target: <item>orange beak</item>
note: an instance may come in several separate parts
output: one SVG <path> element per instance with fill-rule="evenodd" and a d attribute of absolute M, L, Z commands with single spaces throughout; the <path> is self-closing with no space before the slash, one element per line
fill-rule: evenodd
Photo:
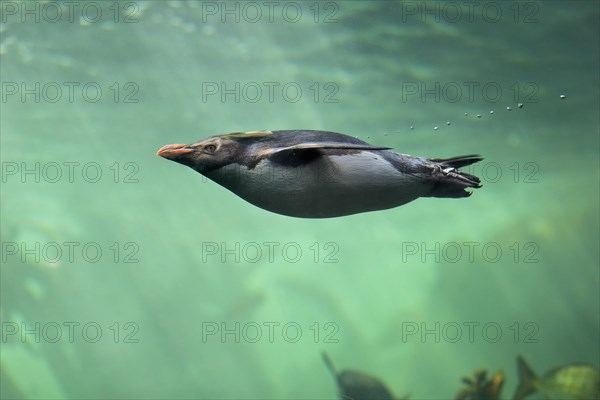
<path fill-rule="evenodd" d="M 172 144 L 163 146 L 156 154 L 167 159 L 173 159 L 177 157 L 194 151 L 193 149 L 189 148 L 184 144 Z"/>

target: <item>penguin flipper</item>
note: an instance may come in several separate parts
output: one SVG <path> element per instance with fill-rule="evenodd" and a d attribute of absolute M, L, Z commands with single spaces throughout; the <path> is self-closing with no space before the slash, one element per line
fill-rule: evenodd
<path fill-rule="evenodd" d="M 300 150 L 330 149 L 345 150 L 390 150 L 391 148 L 387 147 L 373 146 L 366 144 L 338 143 L 340 142 L 307 142 L 290 146 L 271 148 L 263 151 L 262 155 L 268 157 L 283 152 L 288 152 Z"/>

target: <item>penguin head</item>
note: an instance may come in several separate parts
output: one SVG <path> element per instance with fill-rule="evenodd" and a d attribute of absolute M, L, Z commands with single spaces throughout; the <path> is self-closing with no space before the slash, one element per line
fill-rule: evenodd
<path fill-rule="evenodd" d="M 228 138 L 219 136 L 215 136 L 192 144 L 174 144 L 163 146 L 156 154 L 162 157 L 174 161 L 187 166 L 202 174 L 209 172 L 235 162 L 237 154 L 242 150 L 237 142 Z"/>
<path fill-rule="evenodd" d="M 181 144 L 175 144 L 163 146 L 156 154 L 162 157 L 179 163 L 189 167 L 204 175 L 224 167 L 230 164 L 242 164 L 248 166 L 255 166 L 261 158 L 260 153 L 257 153 L 258 148 L 253 147 L 258 144 L 262 148 L 268 149 L 269 145 L 269 139 L 272 135 L 272 131 L 251 131 L 247 132 L 237 132 L 221 135 L 213 136 L 189 145 Z"/>

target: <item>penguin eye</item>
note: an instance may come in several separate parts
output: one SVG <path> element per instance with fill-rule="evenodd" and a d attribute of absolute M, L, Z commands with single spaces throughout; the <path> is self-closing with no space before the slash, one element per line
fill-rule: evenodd
<path fill-rule="evenodd" d="M 213 144 L 208 144 L 210 145 L 206 145 L 204 148 L 205 151 L 212 154 L 216 150 L 216 146 Z"/>

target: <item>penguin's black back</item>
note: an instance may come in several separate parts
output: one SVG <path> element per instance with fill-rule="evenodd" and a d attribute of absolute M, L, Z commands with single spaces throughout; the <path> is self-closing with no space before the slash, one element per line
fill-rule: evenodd
<path fill-rule="evenodd" d="M 352 144 L 369 145 L 368 143 L 353 137 L 335 132 L 312 130 L 281 130 L 277 131 L 273 131 L 270 135 L 264 135 L 240 139 L 237 139 L 242 143 L 249 139 L 249 143 L 260 143 L 272 147 L 285 147 L 310 142 L 314 143 L 325 142 L 345 143 Z"/>

